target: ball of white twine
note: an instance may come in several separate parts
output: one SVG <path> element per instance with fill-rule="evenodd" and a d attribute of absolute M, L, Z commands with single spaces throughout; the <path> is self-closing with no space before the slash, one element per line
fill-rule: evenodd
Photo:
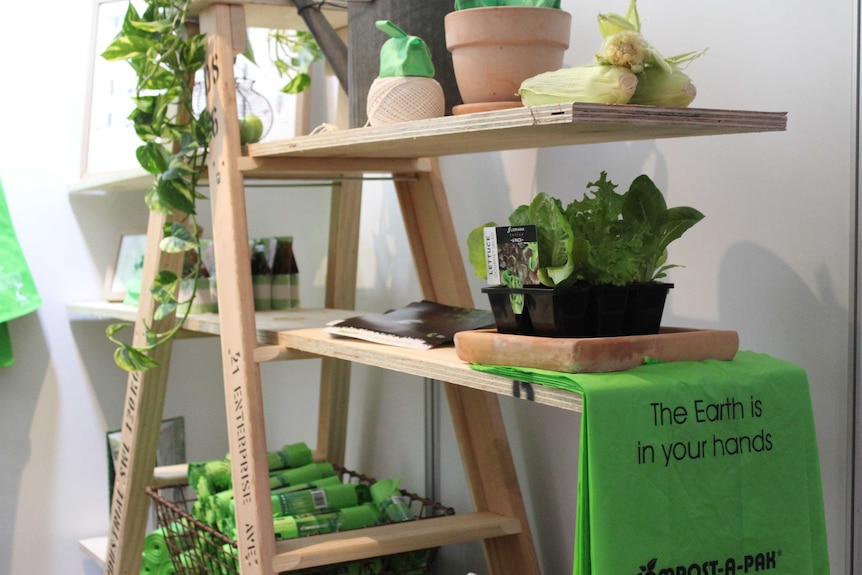
<path fill-rule="evenodd" d="M 371 126 L 377 126 L 407 121 L 439 117 L 445 115 L 445 101 L 442 87 L 435 79 L 424 77 L 388 77 L 375 79 L 368 92 L 367 105 L 367 113 L 368 121 Z"/>

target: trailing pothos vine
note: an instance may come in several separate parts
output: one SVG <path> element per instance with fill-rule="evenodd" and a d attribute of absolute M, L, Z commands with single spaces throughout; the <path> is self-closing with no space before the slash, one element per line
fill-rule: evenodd
<path fill-rule="evenodd" d="M 195 190 L 206 166 L 208 146 L 213 129 L 213 120 L 208 110 L 194 112 L 192 102 L 195 74 L 203 67 L 206 57 L 206 35 L 189 35 L 185 24 L 189 0 L 146 0 L 146 9 L 140 14 L 130 2 L 119 34 L 101 55 L 106 61 L 127 61 L 138 75 L 133 109 L 129 117 L 142 143 L 135 152 L 141 166 L 155 178 L 145 197 L 146 204 L 151 211 L 179 216 L 165 225 L 160 247 L 164 252 L 185 254 L 188 264 L 180 276 L 169 270 L 159 270 L 149 290 L 158 305 L 153 316 L 156 321 L 182 310 L 180 320 L 169 331 L 157 332 L 145 325 L 146 341 L 144 345 L 134 346 L 119 339 L 116 334 L 131 323 L 111 324 L 106 331 L 108 338 L 117 345 L 114 362 L 127 371 L 144 371 L 159 364 L 147 353 L 171 340 L 181 328 L 187 317 L 194 290 L 187 301 L 177 301 L 178 288 L 184 279 L 195 285 L 200 272 L 201 253 L 196 215 L 196 200 L 205 197 Z"/>
<path fill-rule="evenodd" d="M 189 35 L 186 21 L 190 0 L 142 0 L 145 9 L 140 14 L 130 1 L 120 32 L 101 55 L 107 61 L 126 61 L 135 71 L 137 79 L 133 110 L 128 117 L 142 143 L 136 150 L 137 160 L 144 169 L 153 175 L 153 185 L 145 195 L 146 204 L 151 211 L 177 216 L 164 226 L 160 249 L 169 253 L 184 254 L 185 263 L 181 275 L 169 270 L 159 270 L 149 290 L 157 304 L 153 320 L 158 321 L 181 311 L 179 319 L 171 329 L 159 333 L 145 324 L 146 343 L 137 347 L 117 338 L 118 331 L 134 325 L 127 322 L 112 324 L 106 330 L 108 338 L 118 346 L 115 352 L 115 363 L 126 371 L 145 371 L 159 364 L 147 353 L 172 340 L 186 322 L 201 271 L 202 256 L 196 212 L 196 200 L 206 198 L 196 190 L 206 166 L 209 141 L 213 133 L 213 119 L 209 110 L 194 111 L 193 100 L 196 73 L 203 69 L 206 59 L 206 35 Z M 312 63 L 322 58 L 321 51 L 310 32 L 271 30 L 269 36 L 270 56 L 280 76 L 288 80 L 282 92 L 297 93 L 307 89 L 311 81 L 308 70 Z M 187 300 L 178 301 L 179 286 L 185 282 L 192 286 Z M 250 47 L 244 56 L 254 64 L 254 57 Z"/>

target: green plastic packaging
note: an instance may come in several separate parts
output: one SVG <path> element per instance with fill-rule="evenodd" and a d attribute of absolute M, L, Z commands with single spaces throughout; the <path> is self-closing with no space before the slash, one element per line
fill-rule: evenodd
<path fill-rule="evenodd" d="M 386 521 L 393 522 L 400 522 L 414 520 L 415 516 L 410 506 L 410 500 L 397 489 L 400 482 L 400 478 L 392 480 L 390 479 L 383 479 L 376 482 L 370 488 L 372 499 Z"/>
<path fill-rule="evenodd" d="M 352 507 L 350 507 L 337 511 L 275 518 L 273 522 L 276 540 L 282 540 L 368 527 L 377 524 L 380 516 L 376 506 L 372 502 Z"/>
<path fill-rule="evenodd" d="M 268 452 L 268 459 L 269 469 L 274 470 L 286 468 L 295 468 L 303 466 L 313 462 L 313 454 L 310 448 L 303 442 L 285 445 L 282 449 L 276 452 Z"/>
<path fill-rule="evenodd" d="M 273 494 L 271 498 L 274 517 L 290 515 L 299 515 L 320 512 L 326 510 L 336 510 L 360 505 L 360 491 L 357 484 L 341 484 L 333 486 L 282 493 Z"/>
<path fill-rule="evenodd" d="M 270 473 L 270 485 L 271 489 L 287 486 L 308 483 L 322 478 L 337 475 L 331 463 L 325 462 L 321 463 L 312 463 L 293 469 L 286 469 L 275 471 Z"/>

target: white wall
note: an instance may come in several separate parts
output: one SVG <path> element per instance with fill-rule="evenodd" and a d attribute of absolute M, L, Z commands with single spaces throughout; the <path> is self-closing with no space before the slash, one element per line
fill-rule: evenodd
<path fill-rule="evenodd" d="M 849 552 L 853 333 L 856 98 L 856 2 L 849 1 L 746 2 L 741 0 L 654 3 L 643 0 L 640 7 L 646 35 L 667 54 L 710 46 L 709 53 L 688 68 L 700 91 L 695 106 L 789 112 L 788 132 L 522 151 L 444 158 L 441 164 L 461 245 L 472 227 L 489 219 L 503 220 L 513 208 L 541 190 L 571 200 L 602 170 L 623 185 L 642 172 L 651 175 L 673 204 L 694 205 L 707 215 L 669 254 L 686 267 L 675 270 L 666 323 L 739 330 L 742 348 L 766 352 L 801 364 L 810 376 L 820 451 L 832 573 L 850 573 Z M 99 298 L 104 267 L 113 255 L 116 234 L 145 221 L 139 196 L 69 196 L 67 190 L 78 176 L 91 19 L 91 3 L 49 0 L 28 18 L 0 18 L 0 47 L 6 55 L 0 109 L 0 172 L 15 225 L 45 302 L 39 313 L 11 322 L 17 364 L 0 372 L 0 456 L 0 573 L 96 574 L 77 546 L 78 539 L 106 533 L 108 500 L 103 432 L 118 425 L 126 377 L 110 363 L 111 346 L 103 339 L 104 322 L 69 320 L 66 302 Z M 553 575 L 571 570 L 579 416 L 503 398 L 502 404 L 545 572 Z M 403 476 L 405 486 L 422 490 L 422 381 L 356 367 L 347 463 L 370 474 Z M 359 307 L 379 311 L 420 297 L 396 204 L 390 185 L 368 185 L 364 198 Z M 221 457 L 226 447 L 218 345 L 213 339 L 182 342 L 174 355 L 166 416 L 185 416 L 190 459 Z M 299 238 L 304 304 L 320 304 L 324 251 L 312 238 L 326 220 L 326 193 L 314 189 L 296 192 L 254 191 L 248 197 L 268 213 L 251 221 L 252 232 L 262 235 L 290 230 Z M 316 388 L 317 367 L 314 361 L 290 364 L 308 384 L 281 386 L 287 366 L 264 366 L 271 443 L 314 439 L 314 412 L 289 407 Z M 626 2 L 562 2 L 575 18 L 567 64 L 583 64 L 597 47 L 596 11 L 624 11 Z M 451 429 L 443 413 L 443 502 L 462 509 L 469 506 Z M 445 573 L 483 572 L 482 560 L 474 545 L 448 551 Z M 484 307 L 479 280 L 472 279 L 475 302 Z"/>

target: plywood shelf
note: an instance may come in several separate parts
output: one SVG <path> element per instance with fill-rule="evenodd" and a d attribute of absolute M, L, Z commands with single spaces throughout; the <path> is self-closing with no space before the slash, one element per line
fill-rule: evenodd
<path fill-rule="evenodd" d="M 515 392 L 513 381 L 497 376 L 481 373 L 470 368 L 469 364 L 458 358 L 454 346 L 445 346 L 429 350 L 408 349 L 333 336 L 321 329 L 327 322 L 356 315 L 357 311 L 324 309 L 299 309 L 256 313 L 257 339 L 260 346 L 254 354 L 258 362 L 274 360 L 303 359 L 315 357 L 329 357 L 382 368 L 406 374 L 429 378 L 504 396 L 514 396 Z M 80 317 L 134 321 L 135 308 L 121 304 L 101 302 L 70 304 L 68 310 Z M 536 403 L 579 412 L 582 406 L 581 395 L 543 386 L 535 386 L 529 399 Z M 186 331 L 199 334 L 218 335 L 220 327 L 218 314 L 189 315 L 184 327 Z M 526 399 L 527 395 L 519 391 L 519 395 Z"/>
<path fill-rule="evenodd" d="M 590 104 L 556 104 L 414 121 L 385 126 L 354 128 L 249 145 L 237 162 L 245 180 L 339 180 L 356 178 L 375 173 L 410 174 L 430 171 L 429 162 L 424 158 L 506 150 L 602 143 L 616 141 L 673 138 L 783 131 L 787 121 L 787 113 L 689 108 L 662 108 L 646 106 Z M 72 192 L 145 190 L 152 185 L 152 177 L 140 168 L 94 175 L 79 182 L 72 188 Z"/>
<path fill-rule="evenodd" d="M 433 157 L 493 151 L 602 143 L 623 141 L 781 131 L 786 129 L 786 113 L 690 108 L 663 108 L 650 106 L 587 104 L 551 104 L 408 122 L 376 127 L 367 127 L 322 133 L 279 141 L 257 143 L 248 146 L 248 157 L 401 158 Z"/>

